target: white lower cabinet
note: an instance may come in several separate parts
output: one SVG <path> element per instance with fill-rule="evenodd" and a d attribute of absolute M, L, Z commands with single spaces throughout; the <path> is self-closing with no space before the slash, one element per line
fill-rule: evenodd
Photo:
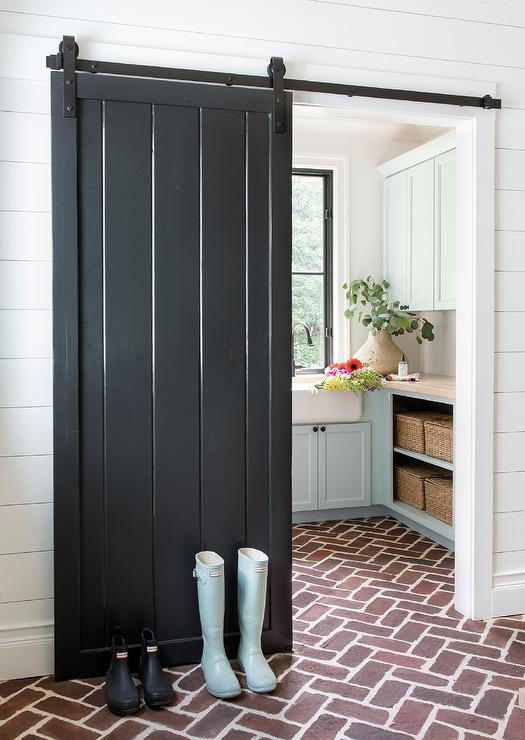
<path fill-rule="evenodd" d="M 370 505 L 370 423 L 299 425 L 293 427 L 292 470 L 292 508 L 294 512 L 344 508 Z"/>
<path fill-rule="evenodd" d="M 318 430 L 319 426 L 293 426 L 292 451 L 292 511 L 307 511 L 317 509 L 318 448 L 318 441 L 319 433 L 313 432 L 314 429 Z"/>

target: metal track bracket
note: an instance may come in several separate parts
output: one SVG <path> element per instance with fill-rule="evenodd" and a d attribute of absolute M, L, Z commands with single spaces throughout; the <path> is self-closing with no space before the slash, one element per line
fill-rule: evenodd
<path fill-rule="evenodd" d="M 273 91 L 273 121 L 275 133 L 284 133 L 286 130 L 286 116 L 284 86 L 284 75 L 286 71 L 282 57 L 272 57 L 267 71 L 272 81 Z"/>
<path fill-rule="evenodd" d="M 63 59 L 64 91 L 64 117 L 76 117 L 76 79 L 75 64 L 78 51 L 78 47 L 73 36 L 64 36 L 59 48 L 62 53 Z"/>
<path fill-rule="evenodd" d="M 76 117 L 76 59 L 79 53 L 79 47 L 75 40 L 74 36 L 63 36 L 63 40 L 60 42 L 58 53 L 46 56 L 46 66 L 51 69 L 58 71 L 63 69 L 64 83 L 64 93 L 63 114 L 65 118 Z"/>

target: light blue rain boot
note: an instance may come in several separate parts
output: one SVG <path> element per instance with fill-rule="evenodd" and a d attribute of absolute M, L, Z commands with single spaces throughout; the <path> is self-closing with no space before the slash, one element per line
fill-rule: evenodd
<path fill-rule="evenodd" d="M 238 607 L 239 623 L 241 636 L 238 653 L 238 660 L 246 676 L 248 688 L 255 692 L 260 693 L 271 692 L 276 686 L 276 678 L 261 650 L 261 635 L 265 608 L 268 562 L 268 556 L 258 550 L 251 548 L 239 548 L 238 553 Z"/>
<path fill-rule="evenodd" d="M 218 698 L 225 699 L 237 696 L 242 692 L 239 683 L 232 669 L 225 653 L 223 640 L 224 618 L 224 561 L 217 553 L 209 551 L 203 551 L 196 554 L 196 567 L 193 574 L 198 583 L 198 600 L 203 642 L 203 649 L 201 664 L 204 674 L 208 692 Z"/>

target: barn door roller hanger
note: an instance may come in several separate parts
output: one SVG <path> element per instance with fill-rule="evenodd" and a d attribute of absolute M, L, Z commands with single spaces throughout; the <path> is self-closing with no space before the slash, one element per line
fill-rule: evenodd
<path fill-rule="evenodd" d="M 272 57 L 267 70 L 268 76 L 233 74 L 211 71 L 193 70 L 78 59 L 79 48 L 73 36 L 65 36 L 60 44 L 58 53 L 47 56 L 45 65 L 52 70 L 64 70 L 64 117 L 76 117 L 76 72 L 85 72 L 219 84 L 273 89 L 273 125 L 275 133 L 284 133 L 286 129 L 284 91 L 312 92 L 342 95 L 349 97 L 361 97 L 475 107 L 487 109 L 501 109 L 501 100 L 488 94 L 482 97 L 351 85 L 345 84 L 284 78 L 286 70 L 282 57 Z"/>

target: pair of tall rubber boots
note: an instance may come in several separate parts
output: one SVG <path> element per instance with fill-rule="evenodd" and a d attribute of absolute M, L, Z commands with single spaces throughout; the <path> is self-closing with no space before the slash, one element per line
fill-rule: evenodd
<path fill-rule="evenodd" d="M 221 699 L 233 698 L 241 693 L 240 685 L 225 654 L 223 638 L 225 589 L 224 584 L 224 559 L 211 550 L 197 553 L 194 575 L 198 582 L 198 599 L 203 641 L 203 650 L 201 664 L 209 693 Z M 263 693 L 271 691 L 276 687 L 276 679 L 261 650 L 261 636 L 265 606 L 268 563 L 268 557 L 261 551 L 251 548 L 240 548 L 238 552 L 238 612 L 241 637 L 238 652 L 238 661 L 246 676 L 248 688 L 254 692 Z"/>

